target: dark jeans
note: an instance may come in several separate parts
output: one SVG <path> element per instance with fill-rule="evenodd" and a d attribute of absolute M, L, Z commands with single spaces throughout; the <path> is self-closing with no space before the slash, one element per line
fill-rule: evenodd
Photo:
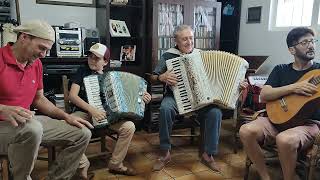
<path fill-rule="evenodd" d="M 222 117 L 222 113 L 220 109 L 214 106 L 208 106 L 198 110 L 198 119 L 204 128 L 204 151 L 208 154 L 217 154 L 218 150 L 219 135 L 220 131 Z M 171 150 L 170 136 L 172 131 L 172 126 L 176 115 L 178 114 L 177 107 L 174 97 L 171 95 L 166 95 L 162 101 L 160 108 L 160 125 L 159 129 L 160 145 L 160 149 L 165 150 Z"/>

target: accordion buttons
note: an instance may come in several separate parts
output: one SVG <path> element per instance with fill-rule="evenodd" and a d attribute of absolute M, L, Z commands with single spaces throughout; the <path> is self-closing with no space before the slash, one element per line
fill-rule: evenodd
<path fill-rule="evenodd" d="M 139 90 L 139 95 L 142 96 L 143 95 L 141 90 L 140 92 Z"/>
<path fill-rule="evenodd" d="M 142 102 L 141 98 L 138 98 L 138 103 L 140 104 Z"/>

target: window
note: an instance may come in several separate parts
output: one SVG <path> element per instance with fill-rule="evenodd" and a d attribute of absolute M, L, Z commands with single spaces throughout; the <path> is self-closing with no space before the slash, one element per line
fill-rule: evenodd
<path fill-rule="evenodd" d="M 319 8 L 318 11 L 319 9 L 318 14 L 319 12 L 318 19 L 318 25 L 320 25 L 320 12 L 319 14 L 320 10 L 320 6 L 319 4 Z"/>
<path fill-rule="evenodd" d="M 297 26 L 312 26 L 313 18 L 317 17 L 313 16 L 315 13 L 315 9 L 317 8 L 313 8 L 316 3 L 317 0 L 272 0 L 271 6 L 270 21 L 270 25 L 272 29 L 280 29 Z M 319 16 L 318 21 L 320 24 L 320 18 Z"/>

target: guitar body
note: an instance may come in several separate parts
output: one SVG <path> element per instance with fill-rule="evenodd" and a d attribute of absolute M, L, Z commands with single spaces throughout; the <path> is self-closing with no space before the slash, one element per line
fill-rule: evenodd
<path fill-rule="evenodd" d="M 304 122 L 303 120 L 308 118 L 319 108 L 320 102 L 320 82 L 318 82 L 317 87 L 318 92 L 314 94 L 310 97 L 296 94 L 291 94 L 280 99 L 275 100 L 267 102 L 266 107 L 267 113 L 270 120 L 273 124 L 279 125 L 283 125 L 285 126 L 289 124 L 294 125 L 298 125 Z M 311 77 L 315 78 L 320 81 L 320 69 L 310 71 L 300 78 L 297 82 L 303 81 Z"/>

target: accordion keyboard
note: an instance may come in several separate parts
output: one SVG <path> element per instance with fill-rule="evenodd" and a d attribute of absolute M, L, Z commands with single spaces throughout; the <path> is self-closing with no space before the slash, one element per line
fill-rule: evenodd
<path fill-rule="evenodd" d="M 180 63 L 181 62 L 177 59 L 172 61 L 172 68 L 173 72 L 177 75 L 177 79 L 178 79 L 176 87 L 177 87 L 178 91 L 179 91 L 178 96 L 175 96 L 178 107 L 182 107 L 183 111 L 184 112 L 189 111 L 192 109 L 192 105 L 188 94 L 186 85 L 183 80 L 183 75 Z"/>
<path fill-rule="evenodd" d="M 103 107 L 103 106 L 100 94 L 100 89 L 98 76 L 88 76 L 83 79 L 87 95 L 88 103 L 92 106 L 98 109 L 98 110 L 105 111 Z M 94 119 L 92 119 L 94 127 L 101 126 L 103 126 L 109 124 L 107 119 L 104 119 L 100 121 L 98 121 Z"/>

